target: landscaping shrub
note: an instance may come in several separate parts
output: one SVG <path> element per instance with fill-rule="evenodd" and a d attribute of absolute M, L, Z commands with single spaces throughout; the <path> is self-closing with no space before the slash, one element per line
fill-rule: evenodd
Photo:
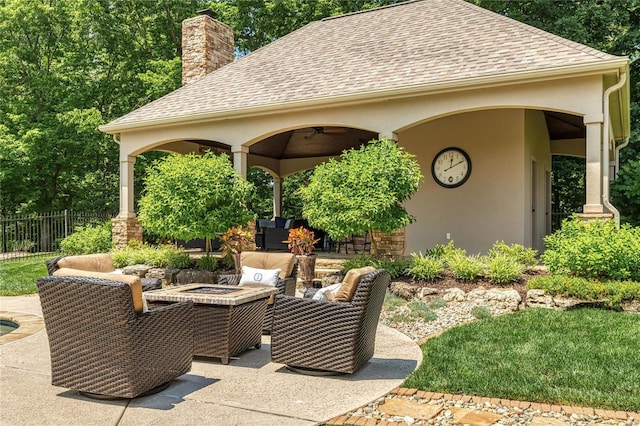
<path fill-rule="evenodd" d="M 384 269 L 390 273 L 392 279 L 394 279 L 405 274 L 410 264 L 410 260 L 385 258 L 377 258 L 370 255 L 362 254 L 353 257 L 344 262 L 343 271 L 369 266 L 373 266 L 377 269 Z"/>
<path fill-rule="evenodd" d="M 452 256 L 447 258 L 447 263 L 450 270 L 454 277 L 457 279 L 468 281 L 475 281 L 480 276 L 484 274 L 485 264 L 481 258 L 477 256 Z"/>
<path fill-rule="evenodd" d="M 429 257 L 446 260 L 450 258 L 462 257 L 466 257 L 466 250 L 459 248 L 455 247 L 453 239 L 446 245 L 440 245 L 438 244 L 431 248 L 426 250 L 426 256 Z"/>
<path fill-rule="evenodd" d="M 527 283 L 527 289 L 541 289 L 553 296 L 569 297 L 593 301 L 600 300 L 604 301 L 608 306 L 615 307 L 619 306 L 623 301 L 640 300 L 640 282 L 630 281 L 600 281 L 578 277 L 558 275 L 547 275 L 534 278 Z"/>
<path fill-rule="evenodd" d="M 488 307 L 484 306 L 475 306 L 471 308 L 470 313 L 473 316 L 477 319 L 483 319 L 492 317 L 492 315 L 491 311 Z"/>
<path fill-rule="evenodd" d="M 128 246 L 114 251 L 110 254 L 115 268 L 124 268 L 122 267 L 138 264 L 145 264 L 156 267 L 185 268 L 190 265 L 190 259 L 188 254 L 182 248 L 178 249 L 170 245 L 152 246 L 144 245 L 138 242 L 131 242 Z"/>
<path fill-rule="evenodd" d="M 444 269 L 444 263 L 442 259 L 413 253 L 412 255 L 411 264 L 407 271 L 414 279 L 430 281 L 435 279 L 441 277 Z"/>
<path fill-rule="evenodd" d="M 441 299 L 435 299 L 428 302 L 427 305 L 430 309 L 436 309 L 443 308 L 447 303 L 445 300 Z"/>
<path fill-rule="evenodd" d="M 589 278 L 623 280 L 627 279 L 640 280 L 640 228 L 623 225 L 620 229 L 616 229 L 614 221 L 597 221 L 588 223 L 575 218 L 563 221 L 562 228 L 544 239 L 548 249 L 542 254 L 542 259 L 549 271 L 555 274 L 575 276 Z"/>
<path fill-rule="evenodd" d="M 345 271 L 351 270 L 352 269 L 356 269 L 368 266 L 375 266 L 375 261 L 374 257 L 370 255 L 363 254 L 361 255 L 357 255 L 351 258 L 344 262 L 343 267 Z"/>
<path fill-rule="evenodd" d="M 538 262 L 536 258 L 537 250 L 531 248 L 527 248 L 519 244 L 508 245 L 503 241 L 497 241 L 488 252 L 488 256 L 491 258 L 502 256 L 508 257 L 513 259 L 524 266 L 529 267 L 536 265 Z"/>
<path fill-rule="evenodd" d="M 488 258 L 488 263 L 486 277 L 492 282 L 498 284 L 503 284 L 519 280 L 523 271 L 523 266 L 511 257 L 501 256 L 497 256 L 492 258 Z"/>
<path fill-rule="evenodd" d="M 209 255 L 201 257 L 197 260 L 197 264 L 200 269 L 208 271 L 215 271 L 217 267 L 219 258 Z"/>
<path fill-rule="evenodd" d="M 419 301 L 408 302 L 407 306 L 410 310 L 410 317 L 414 319 L 418 319 L 419 318 L 427 322 L 437 319 L 437 315 L 433 312 L 425 302 Z"/>
<path fill-rule="evenodd" d="M 411 263 L 410 259 L 399 259 L 381 258 L 374 261 L 374 266 L 378 269 L 384 269 L 390 273 L 392 279 L 397 278 L 405 274 Z"/>
<path fill-rule="evenodd" d="M 75 255 L 101 253 L 109 252 L 112 246 L 112 225 L 110 220 L 101 225 L 78 227 L 75 232 L 62 240 L 60 244 L 62 252 L 68 255 Z"/>

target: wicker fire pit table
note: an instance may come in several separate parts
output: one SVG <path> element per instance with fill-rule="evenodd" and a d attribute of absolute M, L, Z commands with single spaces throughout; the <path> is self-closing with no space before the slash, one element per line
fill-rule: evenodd
<path fill-rule="evenodd" d="M 150 310 L 164 305 L 188 300 L 193 301 L 195 309 L 194 355 L 221 358 L 223 364 L 228 364 L 230 357 L 238 354 L 252 347 L 260 348 L 261 342 L 262 326 L 269 298 L 279 291 L 276 287 L 244 287 L 208 284 L 190 284 L 145 292 L 143 294 Z"/>

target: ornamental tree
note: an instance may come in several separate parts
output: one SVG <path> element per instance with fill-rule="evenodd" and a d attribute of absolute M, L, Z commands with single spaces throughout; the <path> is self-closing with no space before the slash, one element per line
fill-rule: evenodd
<path fill-rule="evenodd" d="M 201 155 L 171 155 L 157 162 L 147 171 L 145 182 L 144 194 L 139 203 L 139 219 L 146 229 L 163 237 L 186 240 L 201 238 L 212 239 L 232 227 L 243 225 L 254 219 L 254 215 L 247 207 L 247 203 L 253 194 L 254 186 L 237 173 L 226 155 L 215 156 L 212 152 Z M 207 255 L 209 247 L 207 243 Z"/>
<path fill-rule="evenodd" d="M 316 168 L 308 186 L 300 188 L 299 192 L 304 203 L 303 214 L 311 226 L 325 230 L 333 240 L 338 240 L 356 234 L 364 234 L 373 230 L 384 232 L 390 232 L 414 222 L 415 218 L 408 213 L 401 203 L 407 200 L 416 192 L 423 177 L 418 163 L 414 160 L 415 156 L 406 152 L 394 142 L 383 138 L 379 140 L 373 140 L 360 148 L 344 151 L 340 161 L 332 159 Z"/>

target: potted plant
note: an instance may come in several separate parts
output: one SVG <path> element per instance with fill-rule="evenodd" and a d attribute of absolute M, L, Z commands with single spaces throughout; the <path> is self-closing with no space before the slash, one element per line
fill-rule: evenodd
<path fill-rule="evenodd" d="M 314 232 L 302 226 L 298 228 L 293 228 L 289 230 L 288 239 L 282 242 L 288 244 L 288 247 L 291 253 L 297 255 L 299 264 L 300 277 L 306 287 L 310 287 L 315 277 L 315 262 L 316 260 L 315 253 L 312 253 L 314 249 L 314 244 L 318 242 L 321 239 L 316 239 Z"/>
<path fill-rule="evenodd" d="M 223 259 L 225 259 L 230 256 L 233 260 L 236 275 L 237 274 L 241 273 L 240 254 L 246 245 L 252 241 L 252 234 L 250 230 L 245 229 L 241 226 L 234 227 L 229 228 L 220 238 L 221 246 L 221 255 Z"/>

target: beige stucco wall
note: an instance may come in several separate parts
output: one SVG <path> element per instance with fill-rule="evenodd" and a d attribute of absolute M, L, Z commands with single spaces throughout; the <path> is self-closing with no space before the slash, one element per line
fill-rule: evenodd
<path fill-rule="evenodd" d="M 523 233 L 525 216 L 524 169 L 525 146 L 524 139 L 525 111 L 521 109 L 498 109 L 457 114 L 422 124 L 399 133 L 399 144 L 416 156 L 425 179 L 417 194 L 406 203 L 407 210 L 418 219 L 415 223 L 407 227 L 407 253 L 422 251 L 435 245 L 448 243 L 447 232 L 457 246 L 464 248 L 470 253 L 486 252 L 496 240 L 504 240 L 509 243 L 526 244 Z M 472 160 L 472 170 L 469 180 L 460 187 L 452 189 L 443 188 L 434 181 L 431 174 L 431 163 L 435 155 L 444 148 L 453 146 L 465 150 Z"/>
<path fill-rule="evenodd" d="M 525 154 L 524 159 L 525 179 L 524 196 L 525 220 L 524 239 L 525 245 L 542 251 L 544 246 L 543 239 L 546 234 L 550 232 L 551 217 L 550 194 L 550 186 L 551 158 L 550 143 L 544 115 L 541 111 L 531 110 L 525 110 Z"/>

